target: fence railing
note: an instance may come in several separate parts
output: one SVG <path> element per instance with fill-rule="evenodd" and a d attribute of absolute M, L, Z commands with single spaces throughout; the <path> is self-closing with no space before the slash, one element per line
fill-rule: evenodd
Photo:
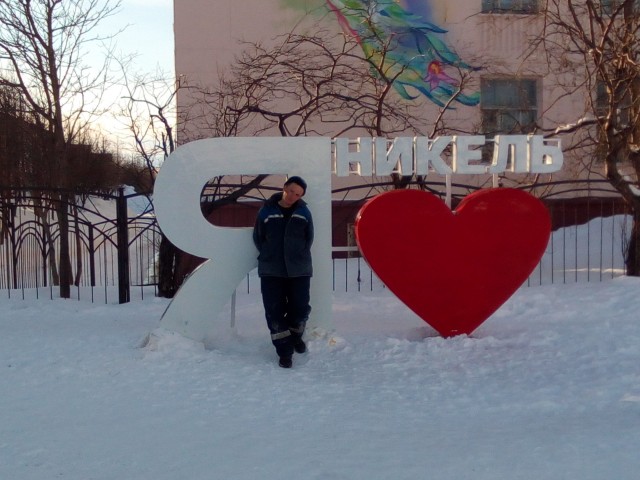
<path fill-rule="evenodd" d="M 104 194 L 85 196 L 68 208 L 68 225 L 67 246 L 69 253 L 72 285 L 70 289 L 72 298 L 111 302 L 114 298 L 123 303 L 130 300 L 132 288 L 137 290 L 140 296 L 155 294 L 156 274 L 156 253 L 161 237 L 150 202 L 141 202 L 144 207 L 132 210 L 135 200 L 144 197 L 135 193 L 125 194 L 121 188 L 117 195 Z M 36 198 L 29 194 L 7 195 L 6 189 L 0 200 L 0 289 L 9 297 L 53 298 L 58 296 L 61 242 L 60 227 L 54 209 L 47 207 L 46 198 Z"/>
<path fill-rule="evenodd" d="M 80 208 L 72 209 L 69 224 L 70 252 L 73 282 L 71 298 L 110 303 L 127 301 L 157 295 L 157 257 L 161 234 L 155 220 L 150 202 L 143 197 L 122 192 L 117 195 L 101 195 L 87 198 Z M 548 204 L 554 227 L 552 238 L 539 264 L 526 282 L 529 286 L 563 283 L 601 281 L 623 275 L 625 271 L 625 255 L 633 218 L 625 212 L 619 197 L 607 196 L 598 198 L 577 198 L 555 199 Z M 21 298 L 54 298 L 59 296 L 55 278 L 59 238 L 59 228 L 53 212 L 37 211 L 32 201 L 23 195 L 20 200 L 4 197 L 0 198 L 0 295 Z M 337 292 L 373 291 L 385 287 L 360 256 L 355 246 L 341 245 L 333 248 L 333 289 Z M 238 291 L 260 288 L 253 272 Z M 339 228 L 349 228 L 343 221 Z"/>

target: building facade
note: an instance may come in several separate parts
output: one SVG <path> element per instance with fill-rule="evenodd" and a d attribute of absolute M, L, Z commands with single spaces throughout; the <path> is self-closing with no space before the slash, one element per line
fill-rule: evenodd
<path fill-rule="evenodd" d="M 579 73 L 553 64 L 539 45 L 544 26 L 543 3 L 537 0 L 462 0 L 455 2 L 444 0 L 244 0 L 241 9 L 235 1 L 175 0 L 175 57 L 176 75 L 183 86 L 178 95 L 180 142 L 219 135 L 313 135 L 357 137 L 383 136 L 390 138 L 401 136 L 485 135 L 487 140 L 481 162 L 491 163 L 492 139 L 495 134 L 538 134 L 547 136 L 585 117 L 591 92 L 564 87 L 584 83 Z M 220 109 L 220 104 L 205 95 L 217 89 L 222 81 L 238 75 L 237 65 L 265 58 L 264 53 L 281 52 L 291 34 L 322 39 L 322 46 L 340 52 L 348 41 L 349 55 L 367 58 L 370 76 L 380 84 L 391 79 L 393 84 L 387 96 L 396 113 L 405 104 L 407 112 L 377 131 L 373 123 L 349 124 L 348 120 L 317 116 L 302 128 L 279 129 L 276 121 L 266 123 L 256 113 L 253 124 L 232 132 L 222 130 L 219 122 L 213 127 L 210 105 Z M 581 168 L 580 157 L 586 153 L 572 149 L 573 137 L 564 136 L 565 163 L 563 171 L 535 179 L 539 181 L 601 175 Z M 487 186 L 497 183 L 495 175 L 461 175 L 454 178 L 454 183 Z M 334 177 L 334 188 L 355 184 L 374 184 L 378 180 Z M 291 70 L 293 76 L 311 72 L 314 53 L 299 59 L 300 71 Z M 500 175 L 500 185 L 531 180 L 508 172 Z M 282 94 L 283 111 L 291 112 L 299 98 L 287 98 Z M 431 180 L 443 180 L 435 173 Z M 275 112 L 280 107 L 270 102 Z"/>

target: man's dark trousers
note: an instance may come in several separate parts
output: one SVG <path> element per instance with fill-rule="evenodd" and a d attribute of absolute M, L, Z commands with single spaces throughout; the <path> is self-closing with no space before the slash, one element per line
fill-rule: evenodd
<path fill-rule="evenodd" d="M 261 289 L 266 318 L 272 341 L 277 353 L 281 357 L 290 357 L 293 353 L 295 344 L 301 340 L 310 311 L 310 277 L 273 277 L 263 276 L 261 280 Z"/>

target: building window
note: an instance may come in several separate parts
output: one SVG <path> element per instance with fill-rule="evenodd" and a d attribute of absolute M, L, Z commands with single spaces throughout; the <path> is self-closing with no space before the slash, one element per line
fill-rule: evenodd
<path fill-rule="evenodd" d="M 595 90 L 594 106 L 595 114 L 599 117 L 611 116 L 608 120 L 612 121 L 614 129 L 618 131 L 633 128 L 633 120 L 639 108 L 633 103 L 639 103 L 633 101 L 634 94 L 631 91 L 640 91 L 640 80 L 634 80 L 631 84 L 627 85 L 626 88 L 612 94 L 608 92 L 605 84 L 601 81 L 597 82 Z M 606 151 L 605 133 L 601 128 L 604 123 L 604 119 L 598 122 L 598 143 L 595 154 L 596 160 L 600 161 L 604 160 Z M 616 100 L 610 104 L 611 95 Z"/>
<path fill-rule="evenodd" d="M 482 13 L 503 13 L 532 14 L 538 13 L 539 9 L 539 0 L 482 0 Z"/>
<path fill-rule="evenodd" d="M 596 85 L 595 100 L 595 115 L 602 116 L 610 114 L 610 108 L 615 108 L 615 119 L 617 128 L 628 128 L 632 122 L 632 116 L 634 107 L 634 103 L 639 103 L 633 101 L 634 94 L 631 92 L 640 90 L 640 80 L 635 80 L 620 91 L 613 94 L 615 101 L 614 105 L 610 105 L 610 95 L 607 91 L 607 87 L 602 81 L 598 81 Z"/>
<path fill-rule="evenodd" d="M 486 135 L 532 133 L 537 121 L 537 81 L 533 79 L 501 79 L 481 79 L 481 103 L 483 130 Z"/>
<path fill-rule="evenodd" d="M 603 13 L 608 15 L 612 14 L 620 7 L 621 7 L 625 0 L 601 0 L 601 5 Z M 635 13 L 640 12 L 640 0 L 634 0 L 632 6 Z"/>
<path fill-rule="evenodd" d="M 525 134 L 534 132 L 536 126 L 538 113 L 537 90 L 537 81 L 533 79 L 508 78 L 490 79 L 482 78 L 481 83 L 481 102 L 482 130 L 488 140 L 492 140 L 495 135 L 499 134 L 504 135 Z M 484 162 L 490 163 L 493 147 L 488 141 L 483 150 L 482 158 Z"/>
<path fill-rule="evenodd" d="M 606 86 L 602 81 L 598 81 L 596 85 L 595 100 L 595 113 L 599 116 L 606 114 L 608 103 L 608 96 Z"/>

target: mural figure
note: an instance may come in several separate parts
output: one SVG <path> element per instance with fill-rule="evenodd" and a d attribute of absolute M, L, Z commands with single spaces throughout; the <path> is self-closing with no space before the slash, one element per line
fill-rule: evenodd
<path fill-rule="evenodd" d="M 430 11 L 426 5 L 421 8 L 422 15 L 417 15 L 404 8 L 395 0 L 325 0 L 326 6 L 335 16 L 344 32 L 356 39 L 363 51 L 364 55 L 380 68 L 380 72 L 388 79 L 395 79 L 394 86 L 397 92 L 406 100 L 411 100 L 423 95 L 439 106 L 444 107 L 451 99 L 465 105 L 473 106 L 479 103 L 479 92 L 470 93 L 458 92 L 459 82 L 446 72 L 447 68 L 471 71 L 475 68 L 461 60 L 459 56 L 448 47 L 443 38 L 447 31 L 434 24 L 426 17 Z M 286 4 L 293 7 L 298 2 L 288 0 Z M 420 93 L 411 94 L 411 88 Z"/>

